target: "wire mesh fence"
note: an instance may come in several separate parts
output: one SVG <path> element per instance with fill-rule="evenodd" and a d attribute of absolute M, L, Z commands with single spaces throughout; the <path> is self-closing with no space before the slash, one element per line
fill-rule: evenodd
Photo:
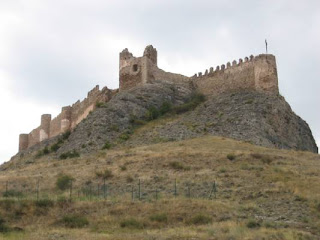
<path fill-rule="evenodd" d="M 89 181 L 85 183 L 75 185 L 76 179 L 70 179 L 65 184 L 62 190 L 57 188 L 51 189 L 46 189 L 45 186 L 41 186 L 41 182 L 37 179 L 34 184 L 19 184 L 7 181 L 5 183 L 1 183 L 4 188 L 1 194 L 1 199 L 14 199 L 18 200 L 27 199 L 31 200 L 52 199 L 52 200 L 67 199 L 71 201 L 86 201 L 109 200 L 149 201 L 156 200 L 163 198 L 174 198 L 178 197 L 216 199 L 218 195 L 218 185 L 215 181 L 211 182 L 195 183 L 177 181 L 177 179 L 166 184 L 156 184 L 153 182 L 143 181 L 140 179 L 127 184 L 111 182 L 105 180 L 98 182 L 93 182 Z"/>

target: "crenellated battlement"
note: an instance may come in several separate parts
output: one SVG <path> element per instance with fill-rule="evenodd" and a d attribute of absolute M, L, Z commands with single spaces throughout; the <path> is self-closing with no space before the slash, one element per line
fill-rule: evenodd
<path fill-rule="evenodd" d="M 225 64 L 220 65 L 215 68 L 211 67 L 203 72 L 205 73 L 200 72 L 191 77 L 192 80 L 197 87 L 199 91 L 207 95 L 215 95 L 224 92 L 245 89 L 250 89 L 274 94 L 278 94 L 278 82 L 276 62 L 275 57 L 270 54 L 261 54 L 257 56 L 244 57 L 244 61 L 241 57 L 238 61 L 234 60 Z"/>
<path fill-rule="evenodd" d="M 41 117 L 41 123 L 39 127 L 33 130 L 28 134 L 20 134 L 19 139 L 19 151 L 24 150 L 36 144 L 45 140 L 56 136 L 67 131 L 71 130 L 85 118 L 86 118 L 89 113 L 96 108 L 96 102 L 108 102 L 117 91 L 118 90 L 111 90 L 105 87 L 100 91 L 98 85 L 88 92 L 87 97 L 82 101 L 79 100 L 75 103 L 69 106 L 62 107 L 61 112 L 58 116 L 51 120 L 51 114 L 43 114 Z"/>
<path fill-rule="evenodd" d="M 244 64 L 248 64 L 251 62 L 253 62 L 256 57 L 255 58 L 252 54 L 250 57 L 245 57 L 244 60 L 241 58 L 237 61 L 238 60 L 233 60 L 231 64 L 231 62 L 227 62 L 226 64 L 219 65 L 214 68 L 215 67 L 210 67 L 210 68 L 205 70 L 204 73 L 200 72 L 197 73 L 192 76 L 192 78 L 206 77 L 206 76 L 215 74 L 223 72 L 227 69 L 234 68 L 241 66 Z"/>

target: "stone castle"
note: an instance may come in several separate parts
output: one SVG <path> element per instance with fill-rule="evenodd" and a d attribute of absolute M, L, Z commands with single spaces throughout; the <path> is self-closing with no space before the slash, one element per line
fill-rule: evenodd
<path fill-rule="evenodd" d="M 183 75 L 166 72 L 158 68 L 157 61 L 157 50 L 151 45 L 146 47 L 142 57 L 135 57 L 126 48 L 120 53 L 119 64 L 119 89 L 111 90 L 105 87 L 100 91 L 98 85 L 90 91 L 87 97 L 81 103 L 79 100 L 71 106 L 63 107 L 61 113 L 52 120 L 50 114 L 45 114 L 41 116 L 41 125 L 27 134 L 20 134 L 19 139 L 19 151 L 25 150 L 38 143 L 73 129 L 92 111 L 96 108 L 98 102 L 107 102 L 119 91 L 125 91 L 141 85 L 164 81 L 175 83 L 176 82 L 185 82 L 193 85 L 196 90 L 206 95 L 217 95 L 221 93 L 232 91 L 238 91 L 243 89 L 247 89 L 264 92 L 270 94 L 279 94 L 277 71 L 275 56 L 268 54 L 262 54 L 255 57 L 252 56 L 230 62 L 225 65 L 217 66 L 215 69 L 212 67 L 191 77 L 188 77 Z"/>

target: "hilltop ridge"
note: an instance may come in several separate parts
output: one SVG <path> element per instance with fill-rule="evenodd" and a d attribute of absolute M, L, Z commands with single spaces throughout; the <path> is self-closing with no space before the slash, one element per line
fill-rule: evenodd
<path fill-rule="evenodd" d="M 289 105 L 279 93 L 276 60 L 272 54 L 261 54 L 256 57 L 252 56 L 230 62 L 197 74 L 192 77 L 166 72 L 159 68 L 157 62 L 157 50 L 151 45 L 146 47 L 142 57 L 135 57 L 126 49 L 121 52 L 119 58 L 119 78 L 120 88 L 116 90 L 111 90 L 106 87 L 100 91 L 98 86 L 91 90 L 82 102 L 78 101 L 71 106 L 63 107 L 61 113 L 51 121 L 51 114 L 44 114 L 41 118 L 41 125 L 29 133 L 20 135 L 19 154 L 37 151 L 45 147 L 50 147 L 54 144 L 59 145 L 56 150 L 58 154 L 73 151 L 85 153 L 100 149 L 105 145 L 129 145 L 146 144 L 156 141 L 172 141 L 207 135 L 224 136 L 246 141 L 263 146 L 318 152 L 317 146 L 307 123 L 293 113 Z M 170 116 L 165 123 L 156 127 L 157 131 L 147 132 L 140 131 L 140 135 L 134 134 L 136 129 L 150 120 L 147 116 L 152 111 L 161 111 L 162 105 L 167 104 L 171 107 L 176 108 L 184 105 L 188 106 L 194 95 L 202 95 L 206 102 L 199 102 L 185 111 L 179 112 L 167 112 L 165 116 Z M 69 140 L 57 143 L 62 135 L 71 132 Z"/>

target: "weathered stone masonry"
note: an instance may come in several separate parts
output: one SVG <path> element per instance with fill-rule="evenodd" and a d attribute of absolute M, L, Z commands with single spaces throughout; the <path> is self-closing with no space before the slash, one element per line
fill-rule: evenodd
<path fill-rule="evenodd" d="M 106 87 L 100 91 L 98 85 L 88 93 L 87 97 L 81 103 L 79 100 L 71 106 L 67 106 L 62 108 L 61 113 L 56 117 L 52 120 L 50 114 L 43 114 L 41 117 L 41 123 L 39 127 L 33 130 L 28 134 L 20 134 L 19 139 L 19 151 L 24 150 L 42 141 L 47 139 L 58 135 L 72 129 L 88 115 L 91 111 L 95 109 L 97 102 L 106 102 L 110 100 L 114 94 L 116 94 L 117 90 L 111 90 Z"/>
<path fill-rule="evenodd" d="M 242 59 L 224 64 L 215 68 L 211 67 L 203 73 L 200 72 L 192 77 L 166 72 L 158 68 L 157 61 L 157 50 L 150 45 L 145 48 L 143 57 L 135 57 L 126 48 L 121 52 L 119 58 L 119 79 L 120 91 L 124 91 L 144 84 L 162 81 L 173 82 L 185 82 L 194 86 L 196 90 L 206 95 L 217 95 L 221 93 L 232 91 L 237 91 L 243 89 L 248 89 L 265 92 L 271 94 L 279 94 L 276 61 L 274 56 L 269 54 L 262 54 L 256 57 L 252 56 Z M 19 151 L 24 150 L 44 140 L 58 135 L 74 128 L 95 108 L 97 102 L 108 102 L 119 90 L 111 90 L 106 87 L 100 91 L 98 86 L 97 86 L 89 92 L 87 97 L 82 102 L 78 101 L 71 106 L 63 107 L 61 112 L 56 118 L 52 119 L 50 114 L 45 114 L 41 116 L 41 123 L 39 127 L 33 130 L 28 134 L 21 134 L 19 137 Z"/>

